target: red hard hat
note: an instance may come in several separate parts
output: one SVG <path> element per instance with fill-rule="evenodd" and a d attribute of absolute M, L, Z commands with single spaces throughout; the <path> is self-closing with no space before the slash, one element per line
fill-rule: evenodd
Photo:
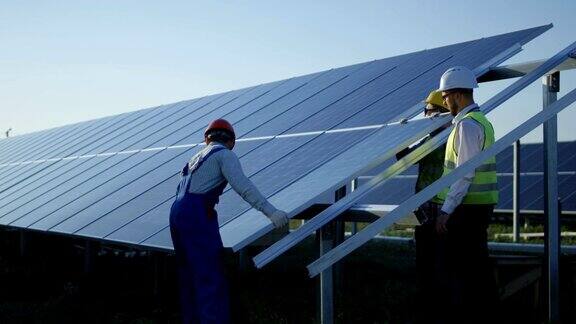
<path fill-rule="evenodd" d="M 223 119 L 216 119 L 211 122 L 206 129 L 204 133 L 205 137 L 210 131 L 217 130 L 224 130 L 229 131 L 235 138 L 235 133 L 233 128 L 232 126 L 227 120 Z"/>

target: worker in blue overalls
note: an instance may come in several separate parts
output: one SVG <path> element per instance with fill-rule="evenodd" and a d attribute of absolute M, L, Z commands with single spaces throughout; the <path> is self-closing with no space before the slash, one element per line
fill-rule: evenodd
<path fill-rule="evenodd" d="M 286 212 L 276 209 L 258 190 L 243 172 L 238 158 L 232 151 L 235 144 L 235 133 L 231 124 L 223 119 L 217 119 L 210 123 L 205 132 L 206 147 L 192 157 L 182 170 L 182 176 L 177 191 L 177 195 L 170 212 L 170 226 L 180 282 L 180 294 L 183 323 L 221 324 L 230 322 L 228 291 L 223 269 L 222 258 L 223 246 L 219 231 L 218 217 L 214 208 L 228 183 L 246 201 L 254 208 L 265 214 L 277 228 L 285 226 L 289 220 Z"/>

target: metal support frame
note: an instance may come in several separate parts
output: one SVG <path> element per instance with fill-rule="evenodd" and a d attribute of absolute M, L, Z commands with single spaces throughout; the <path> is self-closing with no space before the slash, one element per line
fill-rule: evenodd
<path fill-rule="evenodd" d="M 487 159 L 498 154 L 514 142 L 528 133 L 558 113 L 571 104 L 576 100 L 576 90 L 575 88 L 558 101 L 551 105 L 546 109 L 538 113 L 494 143 L 490 148 L 481 152 L 449 174 L 436 181 L 418 193 L 409 198 L 395 209 L 388 215 L 376 221 L 357 234 L 343 242 L 343 243 L 308 266 L 309 273 L 311 277 L 316 276 L 319 272 L 335 263 L 368 241 L 386 228 L 418 206 L 432 198 L 437 192 L 450 185 L 467 174 L 472 171 Z M 572 46 L 576 46 L 575 42 Z"/>
<path fill-rule="evenodd" d="M 520 217 L 520 190 L 521 152 L 521 145 L 520 140 L 516 140 L 513 145 L 513 210 L 513 242 L 520 242 L 520 225 L 521 221 Z"/>
<path fill-rule="evenodd" d="M 323 324 L 330 324 L 334 323 L 335 295 L 335 287 L 339 287 L 340 276 L 338 266 L 334 265 L 322 271 L 319 280 L 319 322 Z M 319 253 L 321 257 L 343 241 L 344 237 L 344 222 L 339 220 L 334 220 L 318 230 L 317 235 L 319 246 Z M 346 185 L 335 191 L 334 198 L 335 202 L 343 198 L 346 194 Z"/>
<path fill-rule="evenodd" d="M 547 217 L 545 235 L 545 255 L 546 293 L 547 317 L 549 323 L 557 323 L 559 320 L 559 269 L 560 247 L 560 228 L 558 210 L 558 190 L 557 167 L 558 162 L 557 145 L 557 116 L 555 115 L 544 123 L 543 130 L 544 152 L 544 190 L 545 194 L 544 209 Z M 559 89 L 560 75 L 558 71 L 543 78 L 543 109 L 547 110 L 550 106 L 556 102 Z"/>

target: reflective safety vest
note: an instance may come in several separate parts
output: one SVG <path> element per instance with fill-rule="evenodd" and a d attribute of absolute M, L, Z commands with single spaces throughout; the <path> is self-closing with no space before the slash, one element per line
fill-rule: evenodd
<path fill-rule="evenodd" d="M 476 169 L 467 193 L 462 200 L 462 204 L 498 204 L 498 193 L 496 169 L 496 161 L 495 157 L 491 157 Z M 487 119 L 483 113 L 477 110 L 473 110 L 465 115 L 463 119 L 469 118 L 472 119 L 482 126 L 484 133 L 484 138 L 483 151 L 495 143 L 494 130 L 491 124 Z M 455 168 L 458 154 L 455 145 L 456 127 L 454 127 L 451 132 L 448 139 L 446 148 L 444 166 L 443 176 L 447 175 Z M 438 200 L 444 201 L 450 188 L 446 188 L 437 195 Z"/>

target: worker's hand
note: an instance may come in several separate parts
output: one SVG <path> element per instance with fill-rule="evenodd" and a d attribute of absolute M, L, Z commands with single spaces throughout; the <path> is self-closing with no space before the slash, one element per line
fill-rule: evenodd
<path fill-rule="evenodd" d="M 447 233 L 447 229 L 446 225 L 449 219 L 450 215 L 442 211 L 441 211 L 439 216 L 437 217 L 436 222 L 436 230 L 438 234 L 443 234 Z"/>
<path fill-rule="evenodd" d="M 281 210 L 276 210 L 275 212 L 268 216 L 276 228 L 280 228 L 284 226 L 288 223 L 288 217 L 287 213 Z"/>

